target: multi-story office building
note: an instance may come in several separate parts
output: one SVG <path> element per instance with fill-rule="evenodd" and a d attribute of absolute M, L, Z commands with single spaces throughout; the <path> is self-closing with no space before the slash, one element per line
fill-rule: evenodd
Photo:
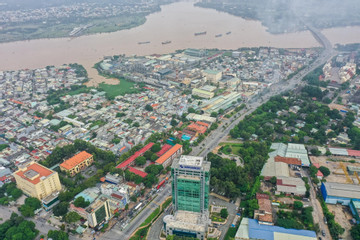
<path fill-rule="evenodd" d="M 110 203 L 108 198 L 104 197 L 100 197 L 95 201 L 88 207 L 86 209 L 88 223 L 90 227 L 98 229 L 101 229 L 105 222 L 106 222 L 111 218 L 112 214 L 110 208 Z"/>
<path fill-rule="evenodd" d="M 37 198 L 40 200 L 55 194 L 62 190 L 59 178 L 58 173 L 47 168 L 39 164 L 34 162 L 29 163 L 19 167 L 18 171 L 15 172 L 14 175 L 18 188 L 22 190 L 26 195 L 31 196 Z"/>
<path fill-rule="evenodd" d="M 209 201 L 210 165 L 203 157 L 191 156 L 182 155 L 179 159 L 174 160 L 172 167 L 172 188 L 173 204 L 175 212 L 174 215 L 168 215 L 164 217 L 164 228 L 167 235 L 176 235 L 197 238 L 201 240 L 205 239 L 209 222 L 209 215 L 208 211 Z"/>

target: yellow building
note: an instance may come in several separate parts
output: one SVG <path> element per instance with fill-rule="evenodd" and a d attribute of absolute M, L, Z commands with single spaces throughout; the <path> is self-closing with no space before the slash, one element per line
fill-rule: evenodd
<path fill-rule="evenodd" d="M 206 70 L 204 70 L 203 73 L 206 79 L 206 81 L 213 82 L 211 83 L 217 84 L 218 82 L 222 77 L 222 73 L 223 72 L 214 70 L 208 69 Z"/>
<path fill-rule="evenodd" d="M 76 175 L 78 173 L 89 166 L 93 163 L 93 155 L 90 154 L 85 151 L 82 151 L 71 158 L 67 160 L 60 164 L 60 167 L 61 171 L 65 171 L 71 175 L 72 176 Z"/>
<path fill-rule="evenodd" d="M 15 179 L 17 184 L 17 187 L 23 191 L 26 195 L 38 198 L 40 200 L 41 200 L 50 195 L 54 193 L 58 192 L 62 190 L 59 178 L 58 173 L 47 168 L 35 162 L 30 163 L 20 167 L 14 174 Z"/>
<path fill-rule="evenodd" d="M 210 99 L 214 97 L 214 92 L 211 92 L 196 88 L 192 89 L 192 95 L 195 95 L 203 98 Z"/>

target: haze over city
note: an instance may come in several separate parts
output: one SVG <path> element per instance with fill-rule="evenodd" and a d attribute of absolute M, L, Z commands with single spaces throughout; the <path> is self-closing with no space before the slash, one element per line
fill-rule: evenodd
<path fill-rule="evenodd" d="M 292 0 L 198 0 L 146 0 L 0 0 L 0 239 L 42 239 L 65 240 L 73 239 L 136 240 L 231 240 L 262 239 L 266 240 L 299 239 L 303 240 L 360 239 L 360 90 L 360 3 L 356 0 Z"/>

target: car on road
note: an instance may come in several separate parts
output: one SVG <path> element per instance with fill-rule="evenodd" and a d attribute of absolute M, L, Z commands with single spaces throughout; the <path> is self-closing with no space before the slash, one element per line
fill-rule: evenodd
<path fill-rule="evenodd" d="M 321 232 L 322 236 L 324 236 L 325 238 L 326 234 L 324 230 L 323 229 Z"/>

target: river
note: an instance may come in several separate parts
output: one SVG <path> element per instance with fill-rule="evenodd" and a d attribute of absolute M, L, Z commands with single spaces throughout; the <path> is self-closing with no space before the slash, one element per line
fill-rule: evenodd
<path fill-rule="evenodd" d="M 225 13 L 210 9 L 206 9 L 193 6 L 194 2 L 189 2 L 179 2 L 162 6 L 161 11 L 149 15 L 145 24 L 135 28 L 111 33 L 107 33 L 84 36 L 72 39 L 68 38 L 44 39 L 6 43 L 0 44 L 0 70 L 13 70 L 29 68 L 39 68 L 51 65 L 59 66 L 65 63 L 78 63 L 84 65 L 88 71 L 90 79 L 88 85 L 96 85 L 103 81 L 112 84 L 118 83 L 113 79 L 106 79 L 98 75 L 96 70 L 91 67 L 104 57 L 118 54 L 137 55 L 159 54 L 173 52 L 178 49 L 193 48 L 205 48 L 236 49 L 242 47 L 252 47 L 267 46 L 287 48 L 305 48 L 319 46 L 309 31 L 274 35 L 267 32 L 259 21 L 248 20 Z M 359 41 L 360 27 L 330 28 L 323 31 L 332 43 L 347 43 Z M 195 32 L 207 31 L 207 35 L 194 36 Z M 173 43 L 165 45 L 160 43 L 168 39 Z M 149 44 L 138 45 L 142 41 L 150 41 Z M 218 34 L 222 34 L 222 37 L 214 37 Z M 227 35 L 229 31 L 233 32 Z"/>

